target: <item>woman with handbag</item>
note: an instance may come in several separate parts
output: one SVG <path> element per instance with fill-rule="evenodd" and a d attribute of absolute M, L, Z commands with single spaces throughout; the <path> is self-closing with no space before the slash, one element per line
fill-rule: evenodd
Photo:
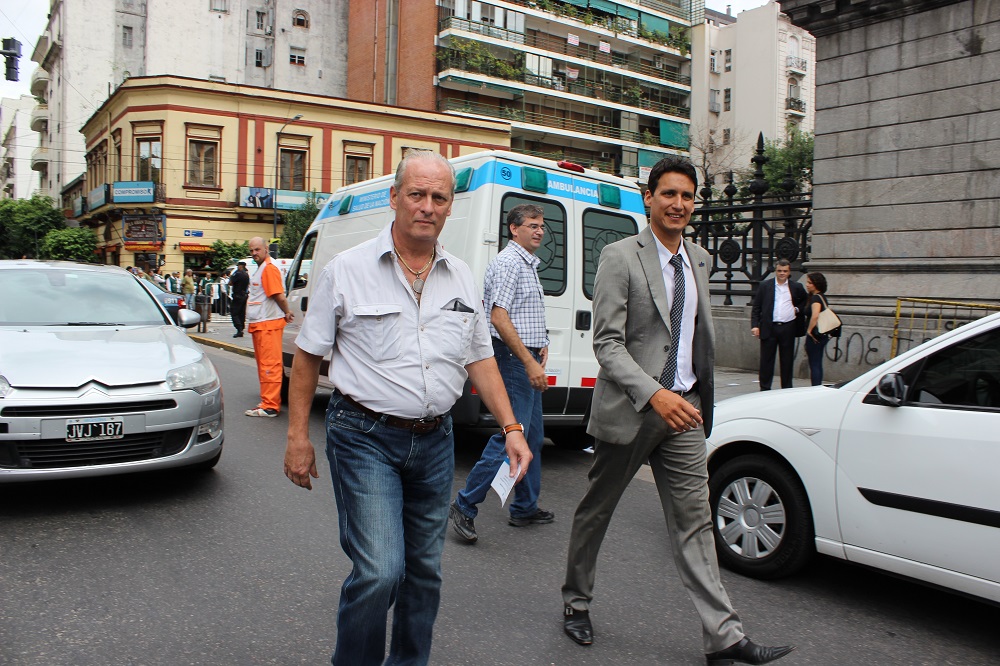
<path fill-rule="evenodd" d="M 806 274 L 806 289 L 809 295 L 808 307 L 811 314 L 807 329 L 805 348 L 808 357 L 812 386 L 821 385 L 823 377 L 823 354 L 829 338 L 829 334 L 820 332 L 818 326 L 821 312 L 828 309 L 824 295 L 827 289 L 827 282 L 824 275 L 818 272 L 811 272 Z"/>

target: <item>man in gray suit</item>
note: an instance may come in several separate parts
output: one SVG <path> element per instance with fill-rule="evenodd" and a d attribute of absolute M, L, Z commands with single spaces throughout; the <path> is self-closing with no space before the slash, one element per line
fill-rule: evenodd
<path fill-rule="evenodd" d="M 753 644 L 746 636 L 720 580 L 710 514 L 705 438 L 711 429 L 714 400 L 714 334 L 709 293 L 709 253 L 682 238 L 693 212 L 697 177 L 690 161 L 668 156 L 652 169 L 644 199 L 650 210 L 650 225 L 636 236 L 608 245 L 602 252 L 594 287 L 594 349 L 601 368 L 596 382 L 588 431 L 597 440 L 588 488 L 575 513 L 570 540 L 566 578 L 562 589 L 565 631 L 577 644 L 590 645 L 594 637 L 589 615 L 598 552 L 618 500 L 641 465 L 649 461 L 660 496 L 677 569 L 702 620 L 704 648 L 710 666 L 738 663 L 764 664 L 788 654 L 793 647 L 766 647 Z"/>

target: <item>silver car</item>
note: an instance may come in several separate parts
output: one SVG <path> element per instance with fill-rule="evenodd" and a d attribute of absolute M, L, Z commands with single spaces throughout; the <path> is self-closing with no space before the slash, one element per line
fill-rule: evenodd
<path fill-rule="evenodd" d="M 185 310 L 178 313 L 178 327 L 155 298 L 126 271 L 117 267 L 58 262 L 15 260 L 0 263 L 0 482 L 107 475 L 184 466 L 211 468 L 220 460 L 223 444 L 223 399 L 219 375 L 209 359 L 181 328 L 195 326 L 201 317 Z"/>

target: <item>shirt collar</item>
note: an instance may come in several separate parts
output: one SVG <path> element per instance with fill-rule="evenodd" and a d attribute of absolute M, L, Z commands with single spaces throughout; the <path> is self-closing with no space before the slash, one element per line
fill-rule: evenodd
<path fill-rule="evenodd" d="M 674 254 L 669 251 L 656 236 L 654 233 L 653 237 L 656 244 L 657 250 L 661 265 L 661 269 L 666 267 L 669 263 Z M 691 268 L 691 264 L 684 245 L 683 240 L 679 246 L 677 254 L 681 256 L 683 264 L 689 268 Z"/>
<path fill-rule="evenodd" d="M 529 266 L 536 267 L 540 263 L 540 259 L 534 254 L 530 252 L 514 240 L 509 240 L 507 247 L 513 248 L 512 250 L 520 256 Z"/>
<path fill-rule="evenodd" d="M 385 226 L 376 238 L 376 249 L 378 257 L 381 258 L 388 254 L 392 254 L 394 250 L 391 229 L 395 221 L 394 219 L 393 222 Z M 444 250 L 440 242 L 435 240 L 435 257 L 434 264 L 436 265 L 442 261 L 449 261 L 450 257 Z"/>

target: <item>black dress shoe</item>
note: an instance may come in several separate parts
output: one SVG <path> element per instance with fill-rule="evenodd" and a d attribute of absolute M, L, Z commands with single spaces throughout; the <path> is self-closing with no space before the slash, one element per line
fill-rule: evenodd
<path fill-rule="evenodd" d="M 235 338 L 244 337 L 243 333 L 242 332 L 238 332 L 231 337 Z"/>
<path fill-rule="evenodd" d="M 729 666 L 736 663 L 763 664 L 771 662 L 781 658 L 794 650 L 795 646 L 779 646 L 771 647 L 756 645 L 745 636 L 741 641 L 723 650 L 705 655 L 708 666 Z"/>
<path fill-rule="evenodd" d="M 582 646 L 590 646 L 593 642 L 593 630 L 591 622 L 589 618 L 589 611 L 576 610 L 569 606 L 565 606 L 564 611 L 564 631 L 573 641 Z"/>

